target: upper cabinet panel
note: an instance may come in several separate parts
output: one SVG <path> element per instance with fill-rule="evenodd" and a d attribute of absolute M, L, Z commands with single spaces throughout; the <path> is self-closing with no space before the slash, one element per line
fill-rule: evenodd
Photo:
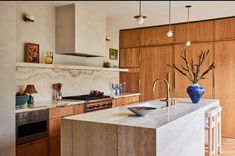
<path fill-rule="evenodd" d="M 120 67 L 124 68 L 139 67 L 140 62 L 139 57 L 140 59 L 139 52 L 139 48 L 130 48 L 126 49 L 120 49 Z"/>
<path fill-rule="evenodd" d="M 214 21 L 204 21 L 206 22 L 202 22 L 190 23 L 189 32 L 190 32 L 189 34 L 190 36 L 189 37 L 190 41 L 195 42 L 212 41 L 214 40 Z M 187 40 L 187 24 L 177 24 L 179 25 L 175 25 L 175 43 L 185 43 Z"/>
<path fill-rule="evenodd" d="M 166 34 L 169 29 L 169 27 L 167 26 L 162 26 L 160 27 L 146 28 L 141 30 L 141 45 L 144 46 L 153 45 L 157 45 L 170 44 L 174 42 L 174 36 L 170 38 L 169 37 L 168 38 Z M 172 26 L 172 30 L 174 31 L 174 26 Z"/>
<path fill-rule="evenodd" d="M 219 40 L 234 39 L 235 37 L 235 18 L 231 18 L 227 19 L 215 20 L 215 40 Z"/>
<path fill-rule="evenodd" d="M 126 30 L 120 31 L 120 48 L 125 48 L 136 47 L 140 46 L 140 30 L 138 29 L 134 29 L 136 30 Z"/>

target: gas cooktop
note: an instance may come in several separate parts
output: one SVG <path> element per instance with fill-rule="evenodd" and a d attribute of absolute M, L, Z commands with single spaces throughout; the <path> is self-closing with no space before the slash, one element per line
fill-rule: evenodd
<path fill-rule="evenodd" d="M 73 100 L 91 100 L 102 99 L 109 98 L 111 97 L 107 95 L 97 96 L 86 94 L 85 95 L 71 96 L 62 97 L 62 99 Z"/>

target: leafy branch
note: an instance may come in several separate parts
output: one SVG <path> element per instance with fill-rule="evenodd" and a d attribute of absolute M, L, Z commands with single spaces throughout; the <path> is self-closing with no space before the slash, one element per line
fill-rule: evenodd
<path fill-rule="evenodd" d="M 174 64 L 170 65 L 168 63 L 168 66 L 174 69 L 180 73 L 185 76 L 194 84 L 195 84 L 200 80 L 205 79 L 205 77 L 209 72 L 209 71 L 214 69 L 215 67 L 214 63 L 212 63 L 201 75 L 201 69 L 203 64 L 209 53 L 209 50 L 205 51 L 201 50 L 200 54 L 198 56 L 198 64 L 194 63 L 193 59 L 191 58 L 189 63 L 186 53 L 186 48 L 183 52 L 183 56 L 182 54 L 181 57 L 183 60 L 185 64 L 186 65 L 181 65 L 181 69 Z"/>

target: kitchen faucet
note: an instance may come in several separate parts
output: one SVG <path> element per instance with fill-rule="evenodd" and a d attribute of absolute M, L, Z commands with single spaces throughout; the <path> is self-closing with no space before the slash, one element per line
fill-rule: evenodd
<path fill-rule="evenodd" d="M 171 106 L 170 95 L 169 97 L 170 93 L 170 87 L 169 83 L 166 79 L 160 78 L 156 79 L 153 83 L 153 85 L 152 90 L 155 91 L 155 88 L 157 81 L 164 81 L 166 85 L 166 99 L 159 100 L 161 101 L 165 101 L 166 102 L 166 106 L 168 107 Z"/>

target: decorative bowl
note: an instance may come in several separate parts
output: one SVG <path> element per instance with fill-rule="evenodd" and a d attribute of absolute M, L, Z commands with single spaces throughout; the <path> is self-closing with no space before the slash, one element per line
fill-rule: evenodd
<path fill-rule="evenodd" d="M 131 106 L 133 107 L 128 107 L 128 111 L 129 110 L 135 114 L 135 115 L 140 116 L 144 116 L 151 112 L 153 110 L 157 109 L 157 108 L 145 106 Z"/>
<path fill-rule="evenodd" d="M 16 96 L 16 109 L 22 108 L 23 105 L 26 104 L 29 99 L 29 95 L 19 95 L 21 96 Z"/>

